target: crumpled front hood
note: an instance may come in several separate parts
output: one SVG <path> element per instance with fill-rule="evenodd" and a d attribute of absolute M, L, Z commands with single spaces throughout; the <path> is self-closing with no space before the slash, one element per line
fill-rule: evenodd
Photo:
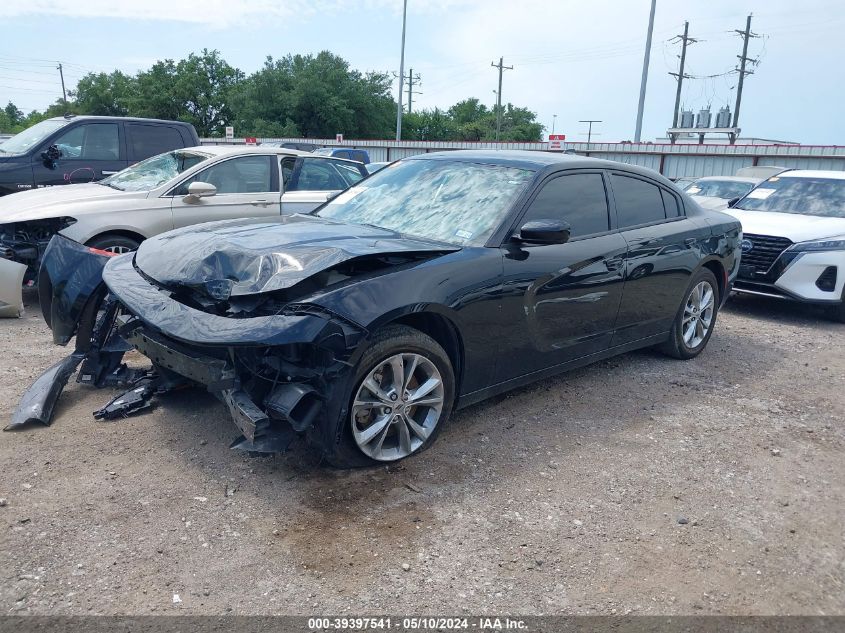
<path fill-rule="evenodd" d="M 58 185 L 14 193 L 0 198 L 0 224 L 6 223 L 31 221 L 69 215 L 78 216 L 90 212 L 100 212 L 104 209 L 98 205 L 86 209 L 86 203 L 97 201 L 114 201 L 116 211 L 120 209 L 121 202 L 130 198 L 146 197 L 149 192 L 128 192 L 120 191 L 104 185 L 91 184 L 78 184 Z"/>
<path fill-rule="evenodd" d="M 207 223 L 170 231 L 144 241 L 135 255 L 135 265 L 146 276 L 167 287 L 187 286 L 192 288 L 229 286 L 223 294 L 242 296 L 286 289 L 313 275 L 345 261 L 368 255 L 420 252 L 446 253 L 461 250 L 453 245 L 406 237 L 390 230 L 360 225 L 338 223 L 314 216 L 292 215 L 272 219 L 258 218 Z"/>

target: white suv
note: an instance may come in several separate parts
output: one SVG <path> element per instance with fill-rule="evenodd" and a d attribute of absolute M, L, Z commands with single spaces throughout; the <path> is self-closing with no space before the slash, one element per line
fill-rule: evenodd
<path fill-rule="evenodd" d="M 739 219 L 743 227 L 742 254 L 740 270 L 734 288 L 737 292 L 828 305 L 839 320 L 845 321 L 845 307 L 843 293 L 845 285 L 845 172 L 805 170 L 790 170 L 768 178 L 725 211 Z"/>

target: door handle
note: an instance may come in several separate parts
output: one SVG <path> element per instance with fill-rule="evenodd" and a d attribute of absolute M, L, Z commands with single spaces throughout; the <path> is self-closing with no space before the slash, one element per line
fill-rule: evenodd
<path fill-rule="evenodd" d="M 263 199 L 259 199 L 261 200 L 254 200 L 250 202 L 251 205 L 256 206 L 263 206 L 265 207 L 272 203 L 270 203 L 270 201 Z"/>
<path fill-rule="evenodd" d="M 102 170 L 101 172 L 103 176 L 106 176 L 113 175 L 119 172 L 116 171 L 118 170 Z"/>
<path fill-rule="evenodd" d="M 623 258 L 614 258 L 612 259 L 606 260 L 606 266 L 609 271 L 615 271 L 619 270 L 622 266 Z"/>

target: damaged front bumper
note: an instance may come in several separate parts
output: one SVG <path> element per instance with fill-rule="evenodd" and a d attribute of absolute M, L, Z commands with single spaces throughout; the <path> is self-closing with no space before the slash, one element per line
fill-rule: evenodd
<path fill-rule="evenodd" d="M 368 333 L 361 327 L 313 305 L 290 305 L 279 315 L 234 318 L 208 313 L 177 301 L 169 292 L 150 283 L 134 266 L 132 253 L 108 259 L 66 238 L 55 237 L 45 257 L 40 283 L 44 314 L 57 343 L 64 343 L 77 332 L 76 350 L 70 356 L 45 372 L 26 393 L 8 428 L 15 428 L 33 420 L 48 424 L 62 388 L 81 363 L 78 381 L 96 386 L 124 385 L 131 388 L 94 414 L 101 419 L 122 417 L 147 407 L 152 396 L 186 385 L 200 386 L 222 400 L 242 435 L 232 447 L 261 452 L 283 451 L 295 433 L 316 430 L 313 436 L 331 442 L 333 424 L 321 425 L 322 420 L 338 420 L 348 403 L 340 395 L 346 393 L 351 357 Z M 152 361 L 152 368 L 144 373 L 129 370 L 122 362 L 123 352 L 134 347 Z"/>

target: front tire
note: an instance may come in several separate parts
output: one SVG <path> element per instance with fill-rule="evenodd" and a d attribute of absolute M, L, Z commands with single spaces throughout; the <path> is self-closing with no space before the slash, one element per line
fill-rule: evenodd
<path fill-rule="evenodd" d="M 419 331 L 406 326 L 388 326 L 377 333 L 356 367 L 348 396 L 348 406 L 341 422 L 340 442 L 326 456 L 333 466 L 345 468 L 395 462 L 421 452 L 430 446 L 449 419 L 455 395 L 454 371 L 448 355 L 436 341 Z"/>
<path fill-rule="evenodd" d="M 720 302 L 718 283 L 715 276 L 709 269 L 703 268 L 694 275 L 686 292 L 671 329 L 669 340 L 657 349 L 672 357 L 685 360 L 694 358 L 704 350 L 714 330 Z"/>
<path fill-rule="evenodd" d="M 107 233 L 90 240 L 87 244 L 87 246 L 110 252 L 121 254 L 132 252 L 138 249 L 140 242 L 132 238 L 117 234 Z"/>

